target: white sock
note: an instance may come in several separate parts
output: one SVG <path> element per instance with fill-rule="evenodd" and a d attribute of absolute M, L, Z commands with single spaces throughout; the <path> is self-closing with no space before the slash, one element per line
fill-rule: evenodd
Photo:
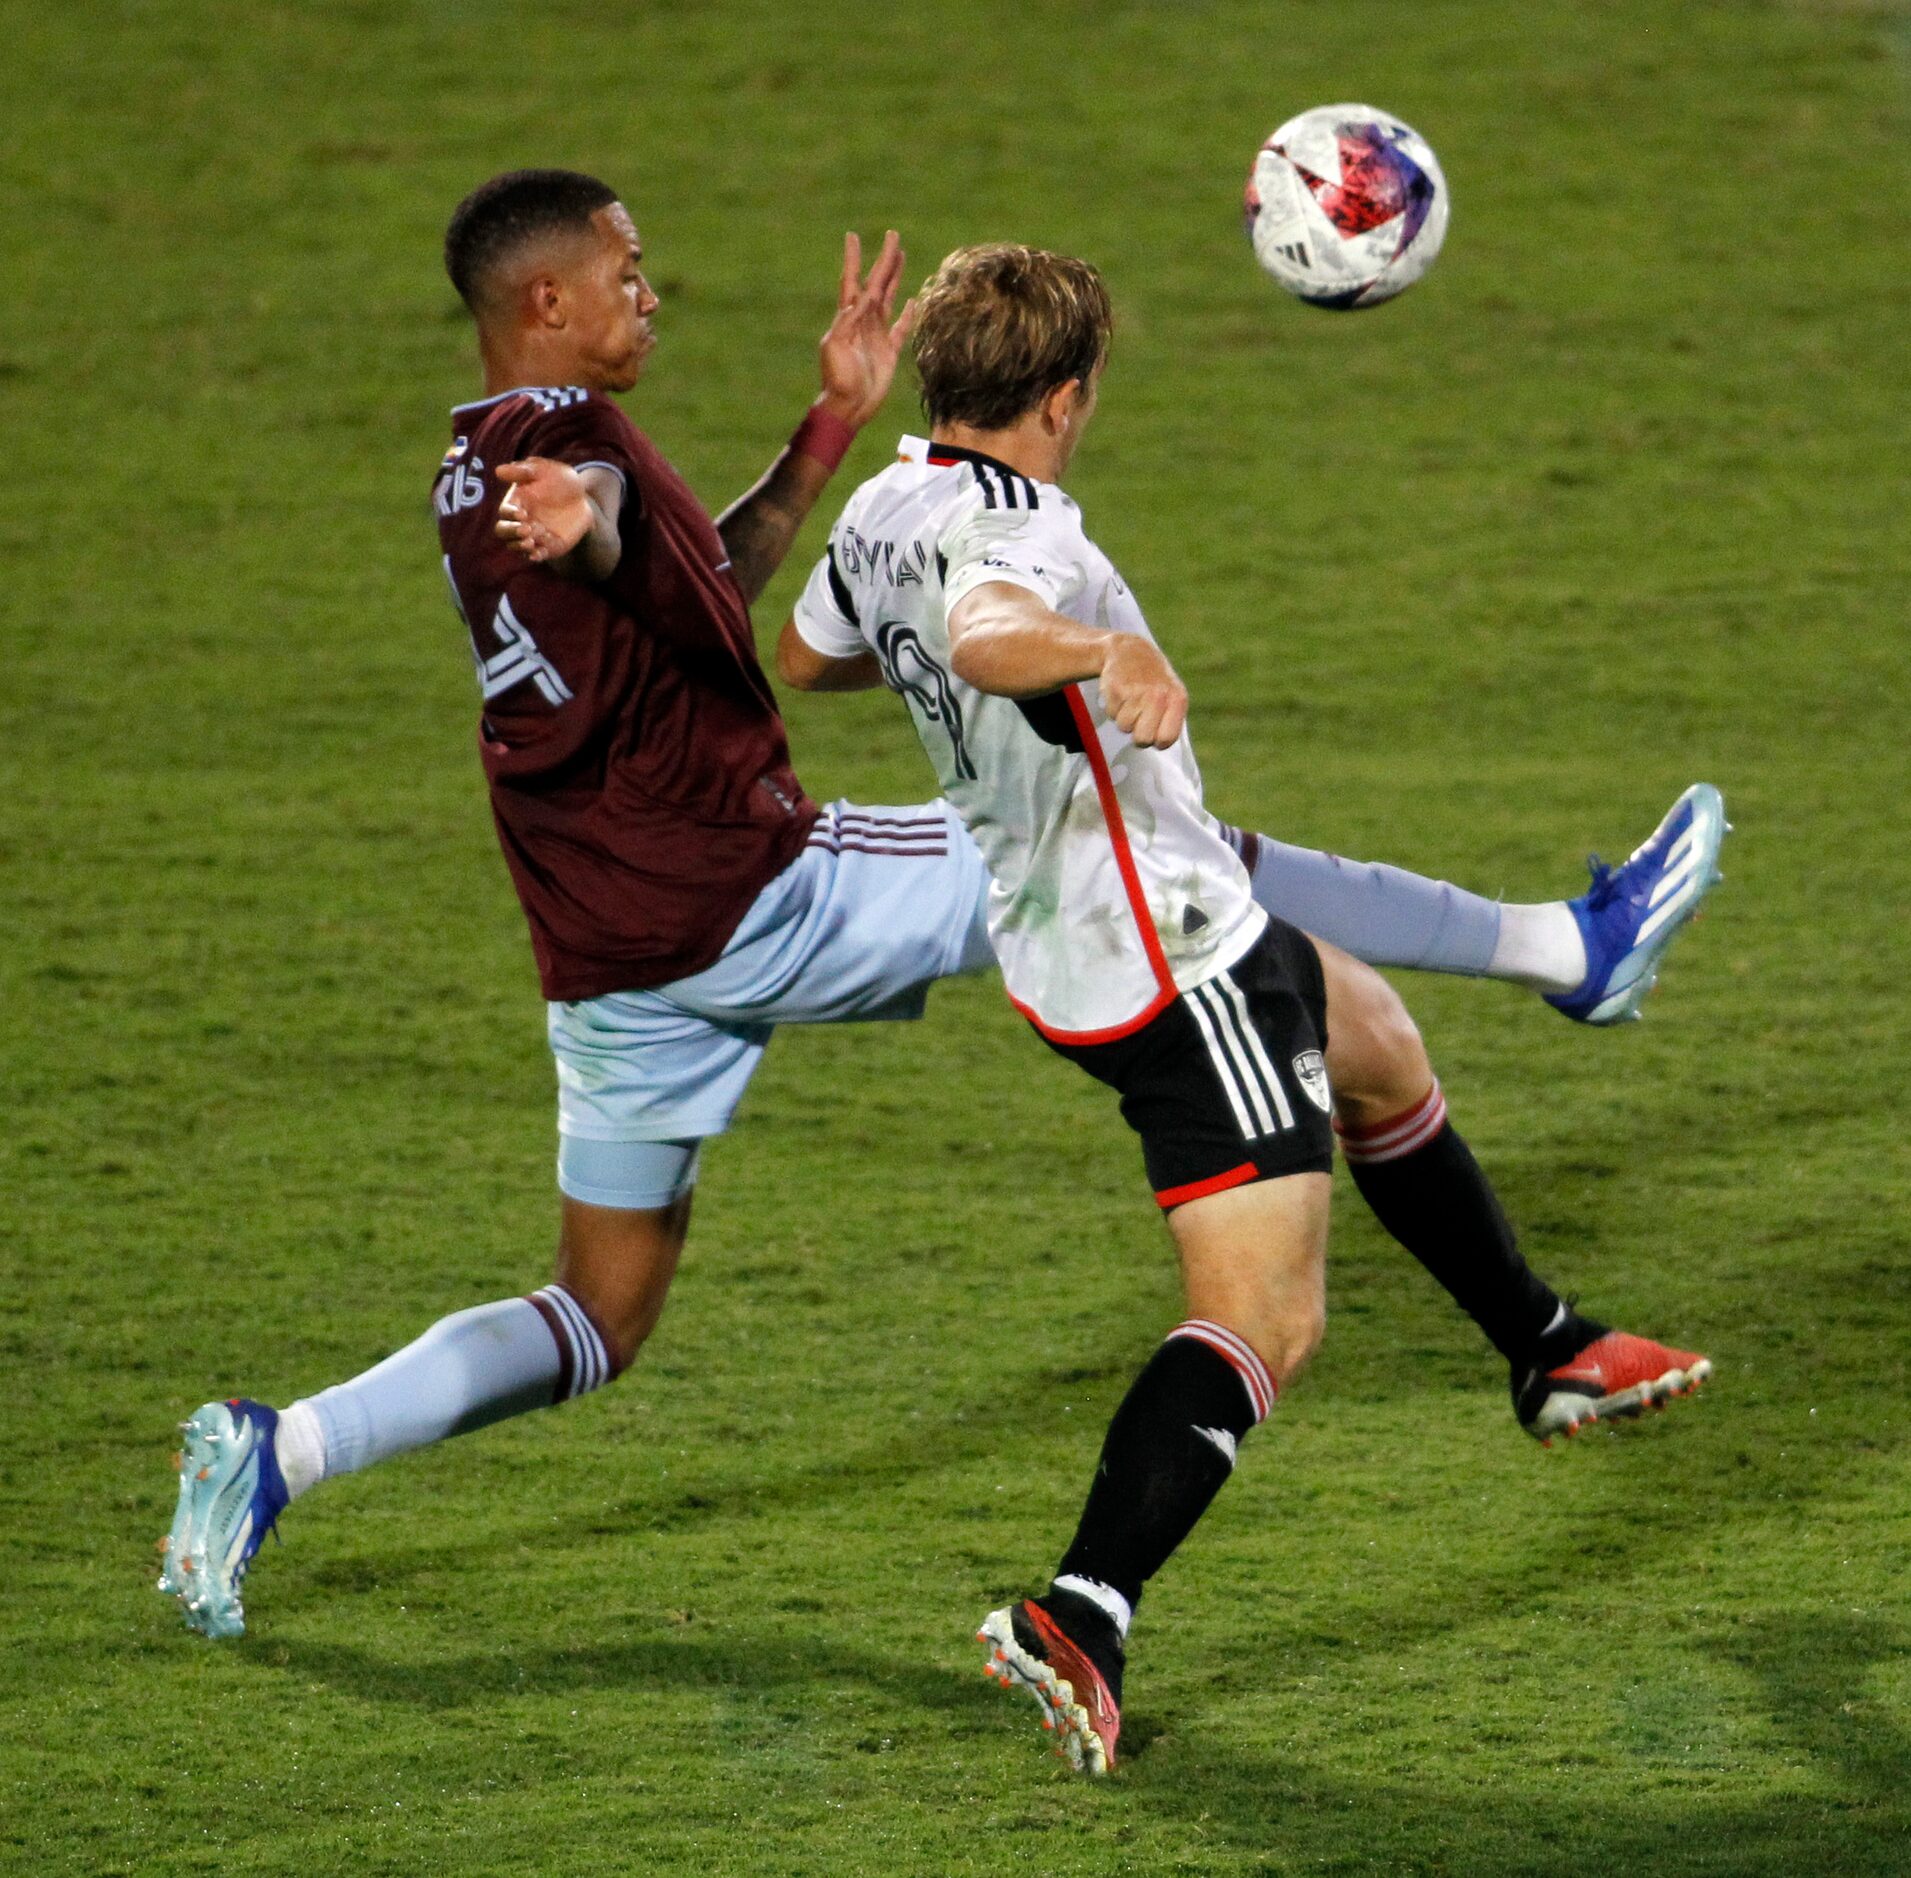
<path fill-rule="evenodd" d="M 1121 1637 L 1125 1639 L 1132 1619 L 1132 1606 L 1123 1595 L 1105 1583 L 1074 1574 L 1064 1574 L 1053 1581 L 1055 1589 L 1071 1592 L 1092 1602 L 1104 1611 L 1115 1625 Z"/>
<path fill-rule="evenodd" d="M 1583 938 L 1569 906 L 1563 901 L 1534 904 L 1501 904 L 1499 932 L 1487 975 L 1557 995 L 1572 992 L 1582 984 L 1589 968 Z"/>
<path fill-rule="evenodd" d="M 300 1400 L 281 1412 L 275 1438 L 275 1453 L 290 1499 L 295 1500 L 324 1476 L 325 1451 L 322 1424 L 308 1401 Z"/>

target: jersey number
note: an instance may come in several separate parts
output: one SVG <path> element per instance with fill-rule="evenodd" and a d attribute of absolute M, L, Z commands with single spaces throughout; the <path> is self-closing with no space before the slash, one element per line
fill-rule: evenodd
<path fill-rule="evenodd" d="M 539 649 L 531 632 L 516 616 L 508 596 L 501 597 L 491 623 L 492 635 L 501 642 L 500 649 L 488 657 L 478 648 L 476 631 L 472 629 L 451 571 L 449 556 L 442 557 L 454 604 L 471 635 L 473 656 L 483 701 L 487 703 L 526 680 L 532 681 L 546 702 L 556 706 L 569 700 L 573 694 L 553 665 Z"/>
<path fill-rule="evenodd" d="M 875 632 L 877 651 L 888 687 L 914 702 L 924 716 L 942 727 L 951 740 L 956 776 L 963 780 L 976 780 L 977 773 L 967 751 L 961 707 L 946 673 L 923 649 L 918 633 L 900 622 L 884 622 Z"/>

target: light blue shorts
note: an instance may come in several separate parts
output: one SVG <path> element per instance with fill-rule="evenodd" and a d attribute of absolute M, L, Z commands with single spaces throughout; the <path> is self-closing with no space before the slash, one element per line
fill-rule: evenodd
<path fill-rule="evenodd" d="M 559 1102 L 558 1186 L 576 1200 L 607 1207 L 649 1209 L 667 1206 L 694 1184 L 699 1143 L 726 1130 L 774 1029 L 780 1024 L 907 1020 L 922 1015 L 930 984 L 943 977 L 993 968 L 984 917 L 989 878 L 981 856 L 953 809 L 941 800 L 913 808 L 858 807 L 839 801 L 824 811 L 804 852 L 764 888 L 715 965 L 661 987 L 548 1006 L 548 1032 L 557 1067 Z"/>

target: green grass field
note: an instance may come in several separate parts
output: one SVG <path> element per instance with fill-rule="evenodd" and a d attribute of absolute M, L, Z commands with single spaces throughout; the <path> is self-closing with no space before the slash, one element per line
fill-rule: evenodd
<path fill-rule="evenodd" d="M 0 76 L 5 723 L 0 1176 L 0 1868 L 25 1873 L 1417 1873 L 1890 1874 L 1911 1870 L 1911 1284 L 1906 1279 L 1911 649 L 1906 610 L 1911 15 L 1899 4 L 1114 4 L 599 7 L 82 3 L 15 18 Z M 1639 1030 L 1589 1034 L 1505 987 L 1405 979 L 1455 1106 L 1545 1271 L 1599 1314 L 1712 1351 L 1715 1386 L 1652 1424 L 1542 1453 L 1519 1434 L 1475 1333 L 1344 1193 L 1325 1348 L 1141 1615 L 1118 1779 L 1073 1784 L 978 1670 L 973 1621 L 1052 1566 L 1118 1394 L 1177 1308 L 1167 1248 L 1112 1104 L 1032 1041 L 992 984 L 945 988 L 922 1026 L 784 1036 L 706 1173 L 690 1255 L 657 1339 L 618 1389 L 329 1486 L 297 1506 L 251 1580 L 247 1639 L 209 1647 L 151 1590 L 175 1420 L 212 1392 L 289 1398 L 361 1368 L 447 1310 L 540 1283 L 553 1237 L 551 1077 L 528 948 L 483 803 L 467 652 L 445 599 L 425 496 L 473 359 L 436 248 L 451 203 L 495 168 L 555 160 L 618 179 L 650 248 L 664 341 L 631 407 L 714 508 L 754 477 L 807 401 L 843 227 L 903 229 L 917 276 L 958 241 L 1013 234 L 1088 254 L 1108 271 L 1122 330 L 1075 490 L 1190 680 L 1210 800 L 1226 816 L 1524 898 L 1573 890 L 1587 846 L 1624 853 L 1694 776 L 1724 786 L 1738 825 L 1722 891 Z M 1353 95 L 1401 113 L 1432 138 L 1456 195 L 1446 256 L 1405 301 L 1358 318 L 1311 314 L 1259 279 L 1235 221 L 1249 153 L 1293 109 Z M 931 784 L 893 699 L 794 700 L 792 741 L 812 793 L 911 802 Z M 824 533 L 821 511 L 757 616 L 767 641 Z M 902 388 L 841 485 L 918 420 Z"/>

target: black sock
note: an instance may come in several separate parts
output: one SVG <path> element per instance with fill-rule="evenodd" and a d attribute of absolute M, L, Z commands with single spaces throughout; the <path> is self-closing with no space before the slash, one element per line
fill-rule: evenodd
<path fill-rule="evenodd" d="M 1057 1580 L 1073 1577 L 1113 1589 L 1132 1609 L 1143 1587 L 1191 1531 L 1233 1469 L 1236 1444 L 1272 1407 L 1275 1387 L 1260 1359 L 1242 1339 L 1219 1325 L 1193 1319 L 1175 1329 L 1139 1373 L 1111 1422 L 1077 1533 L 1057 1571 Z M 1075 1635 L 1061 1608 L 1056 1616 Z"/>
<path fill-rule="evenodd" d="M 1125 1665 L 1125 1640 L 1113 1617 L 1094 1598 L 1052 1583 L 1048 1591 L 1031 1601 L 1046 1610 L 1069 1639 L 1089 1658 L 1103 1679 L 1117 1705 L 1121 1703 Z M 1039 1634 L 1031 1631 L 1026 1636 L 1018 1627 L 1017 1638 L 1043 1656 Z"/>
<path fill-rule="evenodd" d="M 1597 1327 L 1580 1318 L 1528 1266 L 1490 1184 L 1467 1145 L 1448 1122 L 1438 1083 L 1425 1099 L 1406 1114 L 1374 1128 L 1341 1132 L 1343 1151 L 1358 1190 L 1385 1229 L 1427 1268 L 1500 1352 L 1515 1366 L 1562 1362 L 1597 1334 Z"/>

